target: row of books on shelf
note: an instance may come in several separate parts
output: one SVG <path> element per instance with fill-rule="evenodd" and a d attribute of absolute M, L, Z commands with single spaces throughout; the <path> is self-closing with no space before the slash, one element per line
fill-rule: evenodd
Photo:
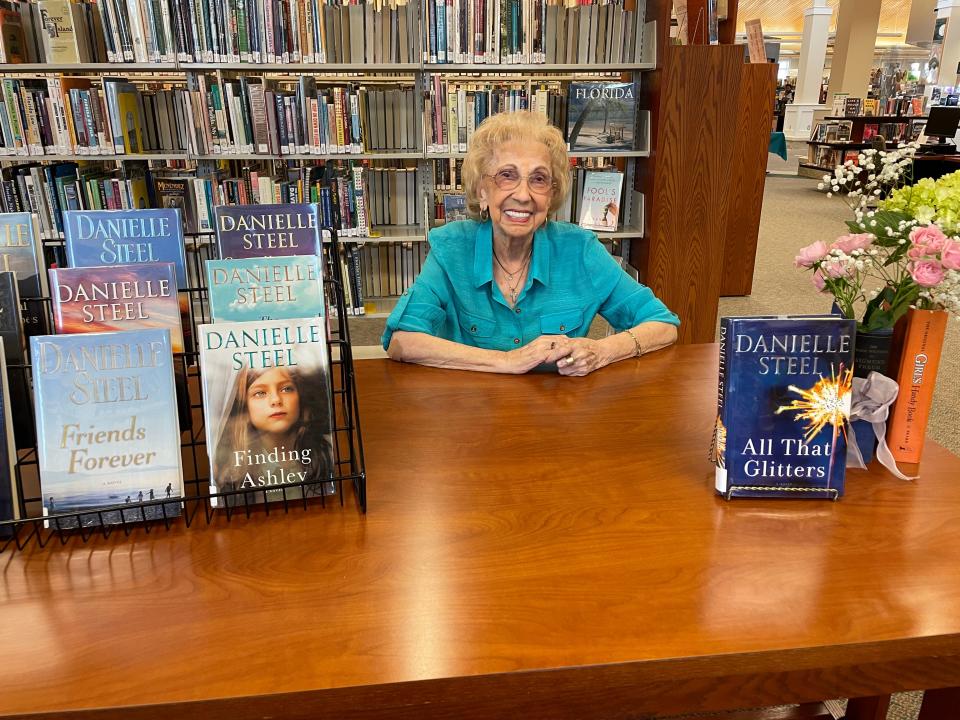
<path fill-rule="evenodd" d="M 915 119 L 902 122 L 885 122 L 867 123 L 863 125 L 862 136 L 860 142 L 867 143 L 876 138 L 881 138 L 887 143 L 895 144 L 913 141 L 919 138 L 925 127 L 926 119 Z M 811 130 L 810 142 L 843 143 L 853 142 L 853 124 L 851 120 L 818 121 Z"/>
<path fill-rule="evenodd" d="M 566 87 L 559 83 L 540 83 L 534 88 L 523 82 L 465 82 L 443 79 L 434 73 L 431 80 L 432 92 L 427 117 L 427 152 L 465 152 L 475 130 L 487 116 L 501 112 L 528 110 L 544 114 L 563 134 L 571 151 L 634 150 L 637 133 L 637 87 L 636 83 L 596 81 L 568 83 Z"/>
<path fill-rule="evenodd" d="M 639 63 L 643 54 L 644 13 L 636 11 L 636 3 L 625 0 L 582 2 L 574 4 L 532 0 L 440 0 L 425 3 L 423 22 L 423 61 L 431 63 L 470 64 L 572 64 Z"/>
<path fill-rule="evenodd" d="M 890 97 L 886 98 L 872 98 L 850 97 L 848 93 L 836 93 L 833 97 L 832 116 L 920 116 L 925 114 L 927 107 L 928 99 L 924 96 Z"/>
<path fill-rule="evenodd" d="M 20 517 L 22 508 L 13 470 L 18 448 L 37 447 L 44 515 L 84 512 L 80 521 L 66 519 L 59 528 L 129 521 L 127 504 L 148 503 L 136 511 L 139 520 L 177 516 L 182 489 L 179 432 L 193 428 L 186 372 L 189 360 L 176 354 L 199 352 L 213 506 L 231 500 L 220 494 L 250 488 L 267 491 L 266 501 L 333 492 L 332 423 L 324 284 L 332 259 L 322 249 L 316 205 L 218 207 L 216 243 L 221 259 L 206 262 L 207 298 L 212 322 L 192 331 L 185 282 L 182 228 L 177 210 L 71 213 L 67 216 L 66 253 L 69 266 L 48 271 L 53 328 L 42 322 L 25 334 L 19 329 L 20 303 L 47 273 L 36 251 L 40 246 L 30 214 L 1 216 L 8 271 L 0 274 L 0 323 L 8 373 L 4 371 L 2 444 L 7 462 L 0 463 L 0 521 Z M 275 490 L 288 484 L 295 495 Z"/>
<path fill-rule="evenodd" d="M 389 64 L 404 63 L 513 64 L 584 64 L 641 62 L 644 42 L 644 16 L 634 0 L 594 0 L 573 5 L 547 0 L 428 0 L 416 11 L 403 2 L 360 2 L 345 4 L 320 0 L 251 0 L 224 4 L 210 0 L 152 0 L 143 4 L 129 0 L 38 0 L 34 2 L 3 0 L 0 63 L 172 63 L 176 62 L 225 63 Z"/>

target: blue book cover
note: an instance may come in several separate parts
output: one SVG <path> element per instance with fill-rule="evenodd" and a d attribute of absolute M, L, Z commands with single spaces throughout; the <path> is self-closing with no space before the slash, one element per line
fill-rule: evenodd
<path fill-rule="evenodd" d="M 182 492 L 180 445 L 170 335 L 167 329 L 144 329 L 116 332 L 35 337 L 31 339 L 34 377 L 40 480 L 45 515 L 115 507 L 102 515 L 105 524 L 159 518 L 179 515 Z M 171 502 L 141 508 L 124 509 L 124 505 L 170 498 Z M 96 513 L 82 516 L 83 526 L 100 525 L 100 517 Z M 77 527 L 77 521 L 57 521 L 60 528 Z"/>
<path fill-rule="evenodd" d="M 298 256 L 212 260 L 206 262 L 210 309 L 213 322 L 235 322 L 324 316 L 324 299 L 319 258 L 315 255 Z"/>
<path fill-rule="evenodd" d="M 320 255 L 321 247 L 317 206 L 313 204 L 262 204 L 258 205 L 219 205 L 215 207 L 216 239 L 220 259 L 303 255 Z"/>
<path fill-rule="evenodd" d="M 571 151 L 633 150 L 637 107 L 636 89 L 632 83 L 626 82 L 571 82 L 568 89 L 567 140 Z"/>
<path fill-rule="evenodd" d="M 69 267 L 86 267 L 124 265 L 152 262 L 169 262 L 174 264 L 178 288 L 182 290 L 189 287 L 187 280 L 183 228 L 179 208 L 163 208 L 158 209 L 108 210 L 81 210 L 64 212 L 64 235 Z"/>
<path fill-rule="evenodd" d="M 451 222 L 461 220 L 470 219 L 467 211 L 465 194 L 459 193 L 446 193 L 442 196 L 444 211 L 444 218 L 445 222 Z"/>
<path fill-rule="evenodd" d="M 20 310 L 25 336 L 42 335 L 49 332 L 46 313 L 43 302 L 38 299 L 49 295 L 46 274 L 46 265 L 43 255 L 42 242 L 36 220 L 32 213 L 0 213 L 0 270 L 13 272 L 16 277 L 20 301 Z"/>
<path fill-rule="evenodd" d="M 716 491 L 729 496 L 777 496 L 830 498 L 843 496 L 848 425 L 851 401 L 855 321 L 836 317 L 722 318 L 720 336 L 720 374 L 717 415 L 712 456 L 716 465 Z"/>
<path fill-rule="evenodd" d="M 211 505 L 239 504 L 299 498 L 330 493 L 333 468 L 330 375 L 324 318 L 308 318 L 202 325 L 198 328 L 207 450 L 211 464 Z M 218 498 L 222 492 L 255 491 Z"/>

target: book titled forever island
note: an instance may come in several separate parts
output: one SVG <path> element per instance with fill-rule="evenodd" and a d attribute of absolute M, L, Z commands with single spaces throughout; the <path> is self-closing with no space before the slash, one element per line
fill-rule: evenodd
<path fill-rule="evenodd" d="M 846 444 L 851 402 L 855 321 L 831 316 L 817 317 L 723 318 L 721 322 L 718 409 L 712 454 L 716 467 L 716 491 L 727 496 L 774 496 L 836 498 L 844 492 Z"/>
<path fill-rule="evenodd" d="M 34 374 L 40 477 L 45 515 L 94 511 L 80 517 L 84 526 L 166 517 L 180 514 L 181 478 L 180 446 L 169 331 L 165 329 L 31 337 Z M 173 500 L 162 505 L 125 509 L 124 504 L 169 499 Z M 77 527 L 76 519 L 57 519 L 58 528 Z M 121 508 L 99 513 L 95 510 L 113 506 Z"/>

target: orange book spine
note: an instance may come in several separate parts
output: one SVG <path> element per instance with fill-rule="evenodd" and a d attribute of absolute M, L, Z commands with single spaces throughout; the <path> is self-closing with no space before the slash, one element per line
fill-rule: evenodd
<path fill-rule="evenodd" d="M 948 313 L 944 311 L 910 310 L 908 316 L 901 363 L 897 378 L 899 393 L 888 420 L 887 441 L 896 462 L 920 463 L 928 419 L 932 403 L 948 317 Z"/>

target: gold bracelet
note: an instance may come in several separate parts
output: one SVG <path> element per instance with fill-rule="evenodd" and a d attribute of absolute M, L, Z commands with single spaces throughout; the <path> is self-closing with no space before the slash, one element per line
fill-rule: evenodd
<path fill-rule="evenodd" d="M 641 345 L 639 340 L 635 334 L 632 329 L 626 329 L 624 332 L 630 335 L 634 342 L 636 352 L 635 357 L 639 357 L 643 354 Z"/>

